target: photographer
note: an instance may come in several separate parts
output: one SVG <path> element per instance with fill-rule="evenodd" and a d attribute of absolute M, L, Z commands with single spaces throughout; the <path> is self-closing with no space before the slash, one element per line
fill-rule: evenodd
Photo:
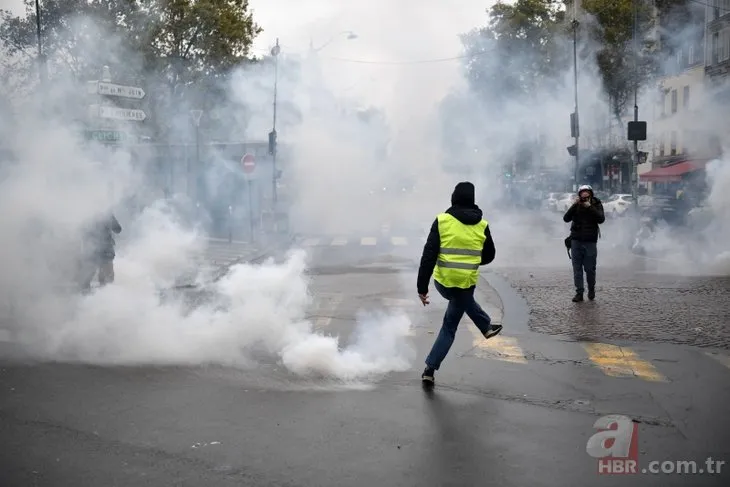
<path fill-rule="evenodd" d="M 583 272 L 585 272 L 588 289 L 588 299 L 595 299 L 596 268 L 597 258 L 597 242 L 600 234 L 599 225 L 605 222 L 604 210 L 601 201 L 595 197 L 591 185 L 582 185 L 578 191 L 578 199 L 568 210 L 562 219 L 566 222 L 572 222 L 570 231 L 571 249 L 571 255 L 576 293 L 572 302 L 583 302 L 584 286 Z"/>

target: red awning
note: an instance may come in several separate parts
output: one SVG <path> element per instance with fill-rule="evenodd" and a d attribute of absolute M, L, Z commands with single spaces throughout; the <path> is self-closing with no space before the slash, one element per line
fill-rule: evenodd
<path fill-rule="evenodd" d="M 699 170 L 704 169 L 706 161 L 685 161 L 669 166 L 656 168 L 640 175 L 640 181 L 649 182 L 657 182 L 661 183 L 668 182 L 676 182 L 681 181 L 683 175 Z"/>

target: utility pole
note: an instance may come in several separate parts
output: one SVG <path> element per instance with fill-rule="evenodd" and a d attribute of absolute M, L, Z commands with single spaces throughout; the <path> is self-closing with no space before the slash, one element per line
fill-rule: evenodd
<path fill-rule="evenodd" d="M 36 18 L 36 25 L 38 60 L 39 73 L 39 77 L 41 84 L 45 83 L 47 75 L 47 68 L 45 58 L 42 49 L 41 17 L 40 0 L 35 0 Z"/>
<path fill-rule="evenodd" d="M 577 52 L 577 32 L 579 24 L 576 13 L 576 9 L 574 9 L 574 18 L 572 22 L 573 32 L 573 50 L 574 72 L 574 85 L 575 105 L 574 116 L 573 131 L 573 135 L 575 139 L 575 157 L 574 180 L 574 191 L 578 191 L 579 155 L 579 122 L 578 89 L 578 75 Z"/>
<path fill-rule="evenodd" d="M 276 219 L 276 210 L 278 198 L 277 193 L 277 134 L 276 130 L 277 114 L 278 75 L 278 57 L 281 51 L 278 37 L 276 40 L 276 44 L 271 50 L 271 54 L 274 58 L 275 75 L 274 80 L 273 111 L 273 119 L 272 130 L 269 135 L 269 151 L 272 156 L 272 198 L 273 206 L 272 210 L 274 219 Z"/>
<path fill-rule="evenodd" d="M 638 65 L 639 50 L 638 49 L 638 0 L 633 0 L 634 17 L 633 26 L 634 84 L 634 121 L 628 123 L 628 140 L 633 141 L 633 161 L 631 175 L 631 187 L 634 211 L 638 216 L 638 166 L 640 161 L 638 147 L 638 141 L 644 141 L 647 137 L 647 123 L 644 121 L 639 121 L 638 112 L 638 86 L 639 82 Z"/>
<path fill-rule="evenodd" d="M 633 24 L 633 39 L 634 61 L 634 122 L 638 122 L 638 59 L 638 13 L 637 0 L 633 0 L 634 19 Z M 633 149 L 634 163 L 632 166 L 632 197 L 635 209 L 638 209 L 638 166 L 639 162 L 638 143 L 638 139 L 634 137 L 633 144 Z"/>

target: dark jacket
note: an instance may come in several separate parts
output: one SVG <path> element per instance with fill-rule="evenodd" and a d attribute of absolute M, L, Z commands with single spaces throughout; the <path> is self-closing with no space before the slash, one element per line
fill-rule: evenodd
<path fill-rule="evenodd" d="M 583 242 L 597 242 L 599 237 L 599 224 L 604 223 L 605 219 L 604 210 L 601 201 L 592 195 L 590 207 L 585 207 L 581 202 L 576 202 L 568 209 L 563 218 L 565 222 L 572 222 L 570 233 L 570 239 Z"/>
<path fill-rule="evenodd" d="M 440 252 L 441 242 L 438 226 L 438 219 L 435 219 L 431 227 L 423 252 L 420 264 L 417 281 L 417 290 L 419 294 L 427 294 L 430 281 Z M 462 223 L 468 225 L 476 225 L 482 220 L 483 216 L 482 210 L 477 205 L 461 206 L 454 205 L 445 212 L 450 214 Z M 495 246 L 490 231 L 489 226 L 487 226 L 484 233 L 486 238 L 482 250 L 481 265 L 485 265 L 491 263 L 495 257 Z"/>
<path fill-rule="evenodd" d="M 113 259 L 115 256 L 115 241 L 113 235 L 121 233 L 122 228 L 115 216 L 112 214 L 104 218 L 97 221 L 90 226 L 86 235 L 86 243 L 89 253 L 94 257 L 98 258 Z"/>

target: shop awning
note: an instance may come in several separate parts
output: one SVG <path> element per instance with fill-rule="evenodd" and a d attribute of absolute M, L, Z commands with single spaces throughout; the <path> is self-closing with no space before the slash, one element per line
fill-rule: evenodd
<path fill-rule="evenodd" d="M 679 163 L 664 167 L 656 168 L 640 175 L 639 177 L 641 182 L 656 182 L 660 183 L 673 182 L 677 182 L 682 180 L 682 176 L 695 171 L 704 169 L 706 161 L 684 161 Z"/>

